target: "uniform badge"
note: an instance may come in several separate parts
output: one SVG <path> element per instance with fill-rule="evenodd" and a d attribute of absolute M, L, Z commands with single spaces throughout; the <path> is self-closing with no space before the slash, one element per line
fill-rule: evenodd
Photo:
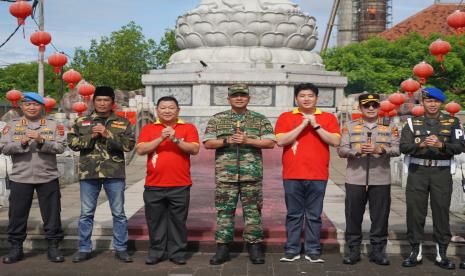
<path fill-rule="evenodd" d="M 452 123 L 454 122 L 454 119 L 449 119 L 449 122 Z"/>
<path fill-rule="evenodd" d="M 82 124 L 82 126 L 90 126 L 91 125 L 91 121 L 83 121 Z"/>
<path fill-rule="evenodd" d="M 4 127 L 2 132 L 3 134 L 4 135 L 5 135 L 9 132 L 10 126 L 8 125 Z"/>
<path fill-rule="evenodd" d="M 421 134 L 420 130 L 416 130 L 415 133 L 416 136 L 422 135 Z"/>
<path fill-rule="evenodd" d="M 65 132 L 64 127 L 64 125 L 57 125 L 56 129 L 58 133 L 58 135 L 63 136 L 64 136 Z"/>
<path fill-rule="evenodd" d="M 418 144 L 421 142 L 421 138 L 420 137 L 416 137 L 415 139 L 415 143 Z"/>
<path fill-rule="evenodd" d="M 343 134 L 347 134 L 348 132 L 348 128 L 346 127 L 344 127 L 342 131 Z"/>

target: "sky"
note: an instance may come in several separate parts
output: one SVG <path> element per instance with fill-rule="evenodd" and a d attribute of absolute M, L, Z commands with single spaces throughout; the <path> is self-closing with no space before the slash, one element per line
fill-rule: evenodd
<path fill-rule="evenodd" d="M 134 21 L 142 27 L 146 38 L 151 38 L 158 42 L 163 35 L 166 29 L 175 27 L 177 17 L 196 7 L 201 0 L 55 0 L 45 0 L 45 28 L 52 36 L 52 41 L 58 49 L 72 55 L 76 47 L 88 48 L 92 39 L 99 39 L 103 36 L 109 36 L 112 31 L 118 30 L 129 22 Z M 37 59 L 37 48 L 29 42 L 29 35 L 37 29 L 34 22 L 29 17 L 26 21 L 25 34 L 24 39 L 22 31 L 17 33 L 4 47 L 0 48 L 0 67 L 14 63 L 29 62 Z M 320 33 L 319 38 L 321 43 L 333 2 L 332 0 L 293 0 L 300 6 L 301 10 L 315 17 Z M 434 0 L 393 0 L 393 24 L 397 23 L 434 3 Z M 16 18 L 11 15 L 8 10 L 10 3 L 0 1 L 0 44 L 4 41 L 17 26 Z M 54 51 L 51 47 L 47 47 L 46 56 Z M 335 31 L 330 42 L 335 43 Z M 316 49 L 320 48 L 319 44 Z"/>

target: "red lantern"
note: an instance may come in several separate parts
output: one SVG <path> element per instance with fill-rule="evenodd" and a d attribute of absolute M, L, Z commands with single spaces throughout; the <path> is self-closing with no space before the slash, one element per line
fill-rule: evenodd
<path fill-rule="evenodd" d="M 44 103 L 46 113 L 48 114 L 55 106 L 56 104 L 56 100 L 50 97 L 45 97 L 44 99 L 45 105 Z"/>
<path fill-rule="evenodd" d="M 391 101 L 385 100 L 383 101 L 381 101 L 380 106 L 380 110 L 381 110 L 386 113 L 388 113 L 393 110 L 395 109 L 395 105 L 390 102 Z"/>
<path fill-rule="evenodd" d="M 414 93 L 420 89 L 421 87 L 420 83 L 415 80 L 414 80 L 411 78 L 409 78 L 401 83 L 401 89 L 409 94 L 410 97 L 412 97 L 413 93 Z"/>
<path fill-rule="evenodd" d="M 425 111 L 423 106 L 419 105 L 416 106 L 411 109 L 411 111 L 412 115 L 416 117 L 421 116 L 423 116 Z"/>
<path fill-rule="evenodd" d="M 446 103 L 445 109 L 451 116 L 455 116 L 456 112 L 457 113 L 461 110 L 461 106 L 457 103 L 452 101 L 447 104 Z"/>
<path fill-rule="evenodd" d="M 67 55 L 65 55 L 61 53 L 54 53 L 48 57 L 48 63 L 52 66 L 54 67 L 54 71 L 57 75 L 59 74 L 62 67 L 66 64 L 68 60 L 66 56 Z"/>
<path fill-rule="evenodd" d="M 379 110 L 378 113 L 378 117 L 385 117 L 386 115 L 386 114 L 383 110 Z"/>
<path fill-rule="evenodd" d="M 72 109 L 77 113 L 78 113 L 78 116 L 81 116 L 83 112 L 85 112 L 86 111 L 88 107 L 86 103 L 82 102 L 76 102 L 72 105 Z"/>
<path fill-rule="evenodd" d="M 454 29 L 457 35 L 461 34 L 464 32 L 465 22 L 465 12 L 459 11 L 461 10 L 457 10 L 455 11 L 447 17 L 447 22 L 450 27 Z"/>
<path fill-rule="evenodd" d="M 435 56 L 437 61 L 439 62 L 443 62 L 444 60 L 444 55 L 448 54 L 449 53 L 451 49 L 451 44 L 446 41 L 440 40 L 442 39 L 437 39 L 436 41 L 432 42 L 429 48 L 430 53 Z"/>
<path fill-rule="evenodd" d="M 31 43 L 39 47 L 39 51 L 41 52 L 45 52 L 45 46 L 49 44 L 50 43 L 52 39 L 50 34 L 46 32 L 42 31 L 37 31 L 33 33 L 30 38 Z"/>
<path fill-rule="evenodd" d="M 90 96 L 93 94 L 94 94 L 96 88 L 93 85 L 86 82 L 78 86 L 78 92 L 86 101 L 90 100 Z"/>
<path fill-rule="evenodd" d="M 12 102 L 13 107 L 18 107 L 17 102 L 22 99 L 22 93 L 20 91 L 16 90 L 11 90 L 6 93 L 6 98 L 11 102 Z"/>
<path fill-rule="evenodd" d="M 32 14 L 32 7 L 29 3 L 19 0 L 21 1 L 17 1 L 11 5 L 10 4 L 9 10 L 12 15 L 17 18 L 18 24 L 19 25 L 24 25 L 25 23 L 25 19 Z"/>
<path fill-rule="evenodd" d="M 70 89 L 74 89 L 75 85 L 81 80 L 81 74 L 78 72 L 72 69 L 69 70 L 63 74 L 62 78 L 68 85 Z"/>
<path fill-rule="evenodd" d="M 392 110 L 388 113 L 388 116 L 391 118 L 397 116 L 398 112 L 397 114 L 397 110 L 394 109 Z"/>
<path fill-rule="evenodd" d="M 398 107 L 404 103 L 405 102 L 405 98 L 403 94 L 398 92 L 395 93 L 390 95 L 388 99 L 389 101 L 397 107 Z"/>
<path fill-rule="evenodd" d="M 432 66 L 427 63 L 423 61 L 424 62 L 422 62 L 418 64 L 413 68 L 413 72 L 419 79 L 420 84 L 424 84 L 426 83 L 426 79 L 431 76 L 434 72 L 434 70 Z"/>

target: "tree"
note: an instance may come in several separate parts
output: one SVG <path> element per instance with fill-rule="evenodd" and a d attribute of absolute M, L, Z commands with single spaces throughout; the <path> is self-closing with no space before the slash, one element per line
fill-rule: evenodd
<path fill-rule="evenodd" d="M 32 63 L 14 64 L 0 69 L 0 98 L 5 101 L 5 93 L 12 89 L 17 89 L 21 91 L 37 91 L 38 73 L 38 66 L 37 62 Z M 62 92 L 60 94 L 61 80 L 53 77 L 54 75 L 53 67 L 45 64 L 45 95 L 48 95 L 58 100 L 62 97 Z"/>
<path fill-rule="evenodd" d="M 322 55 L 327 70 L 336 70 L 348 77 L 348 86 L 345 92 L 349 94 L 366 91 L 382 93 L 391 93 L 398 90 L 401 82 L 410 77 L 414 77 L 412 70 L 415 65 L 424 60 L 434 66 L 435 74 L 428 81 L 427 86 L 434 86 L 445 90 L 450 100 L 455 100 L 465 104 L 465 65 L 465 49 L 461 46 L 462 42 L 455 36 L 441 38 L 450 42 L 453 50 L 446 56 L 444 65 L 446 70 L 441 69 L 440 65 L 429 53 L 429 44 L 441 36 L 435 34 L 425 38 L 418 34 L 413 33 L 392 42 L 375 36 L 364 42 L 351 44 L 345 47 L 328 49 Z"/>
<path fill-rule="evenodd" d="M 175 32 L 175 31 L 171 29 L 167 29 L 165 32 L 164 37 L 161 38 L 159 43 L 156 47 L 155 54 L 155 68 L 160 69 L 165 69 L 168 62 L 171 55 L 178 51 L 179 51 L 179 49 L 176 43 Z"/>
<path fill-rule="evenodd" d="M 155 57 L 156 44 L 154 40 L 150 39 L 146 40 L 142 32 L 142 28 L 131 21 L 131 22 L 124 26 L 118 31 L 112 32 L 109 37 L 101 37 L 99 42 L 92 40 L 88 51 L 78 47 L 75 51 L 72 67 L 81 72 L 85 79 L 92 82 L 97 85 L 108 85 L 118 89 L 127 90 L 134 90 L 142 87 L 141 79 L 141 75 L 145 73 L 156 66 Z"/>

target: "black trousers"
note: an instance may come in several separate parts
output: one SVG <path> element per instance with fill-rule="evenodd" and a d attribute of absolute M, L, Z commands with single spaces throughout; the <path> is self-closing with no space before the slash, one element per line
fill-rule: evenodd
<path fill-rule="evenodd" d="M 452 191 L 452 176 L 450 172 L 450 167 L 429 167 L 412 164 L 409 167 L 409 174 L 407 180 L 406 192 L 407 214 L 407 236 L 410 244 L 418 244 L 423 242 L 425 221 L 427 215 L 428 203 L 428 199 L 430 196 L 430 201 L 432 213 L 433 227 L 433 241 L 440 244 L 447 245 L 450 241 L 451 235 L 449 221 L 449 213 Z"/>
<path fill-rule="evenodd" d="M 145 214 L 149 232 L 150 246 L 149 251 L 149 255 L 156 258 L 172 258 L 185 257 L 187 242 L 187 229 L 186 224 L 188 213 L 190 198 L 190 186 L 184 186 L 182 187 L 154 188 L 146 189 L 143 195 L 145 206 Z"/>
<path fill-rule="evenodd" d="M 388 221 L 390 212 L 391 198 L 391 185 L 371 185 L 366 192 L 366 187 L 362 185 L 346 184 L 345 214 L 346 220 L 346 227 L 345 238 L 348 246 L 359 246 L 361 243 L 363 238 L 362 231 L 362 225 L 365 208 L 367 201 L 369 202 L 369 209 L 371 222 L 370 235 L 370 244 L 377 244 L 386 245 L 388 234 Z"/>
<path fill-rule="evenodd" d="M 62 240 L 64 236 L 61 223 L 61 205 L 60 200 L 61 196 L 60 192 L 58 179 L 56 179 L 47 183 L 37 184 L 28 184 L 11 181 L 10 184 L 9 209 L 8 240 L 11 242 L 22 242 L 26 239 L 27 233 L 27 222 L 33 198 L 34 190 L 36 190 L 43 223 L 43 229 L 45 234 L 45 238 L 49 240 Z"/>

